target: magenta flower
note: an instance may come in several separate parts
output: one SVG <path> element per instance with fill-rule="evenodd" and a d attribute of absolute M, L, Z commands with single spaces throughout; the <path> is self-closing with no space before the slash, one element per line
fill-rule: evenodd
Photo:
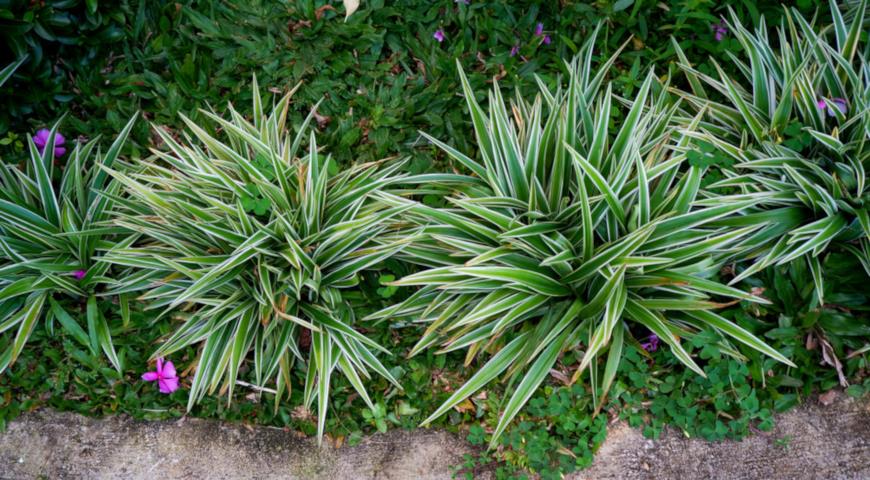
<path fill-rule="evenodd" d="M 83 279 L 86 275 L 88 270 L 80 269 L 72 272 L 72 276 L 77 280 L 79 281 Z"/>
<path fill-rule="evenodd" d="M 40 129 L 37 133 L 35 137 L 33 137 L 33 141 L 41 155 L 42 155 L 50 137 L 50 130 L 46 129 Z M 54 154 L 57 157 L 63 156 L 66 150 L 63 146 L 66 140 L 61 133 L 55 133 Z"/>
<path fill-rule="evenodd" d="M 717 42 L 721 42 L 724 38 L 728 31 L 727 26 L 723 19 L 719 24 L 711 26 L 714 33 L 714 37 Z"/>
<path fill-rule="evenodd" d="M 535 36 L 539 36 L 543 35 L 544 27 L 543 23 L 539 22 L 537 22 L 534 34 Z"/>
<path fill-rule="evenodd" d="M 656 334 L 652 334 L 648 336 L 647 342 L 641 343 L 641 347 L 645 350 L 650 352 L 654 352 L 657 350 L 659 343 L 659 338 Z"/>
<path fill-rule="evenodd" d="M 551 42 L 551 38 L 549 35 L 545 35 L 543 38 L 542 43 L 546 45 L 549 45 Z"/>
<path fill-rule="evenodd" d="M 510 51 L 510 56 L 512 57 L 516 56 L 519 52 L 520 48 L 520 46 L 518 43 L 513 45 Z"/>
<path fill-rule="evenodd" d="M 445 37 L 445 35 L 442 29 L 437 29 L 433 35 L 433 36 L 437 42 L 438 41 L 440 43 L 444 41 Z"/>
<path fill-rule="evenodd" d="M 170 394 L 179 388 L 179 380 L 176 375 L 175 367 L 171 361 L 164 362 L 162 358 L 157 359 L 156 371 L 148 372 L 142 375 L 142 380 L 150 382 L 153 381 L 157 381 L 160 393 Z"/>

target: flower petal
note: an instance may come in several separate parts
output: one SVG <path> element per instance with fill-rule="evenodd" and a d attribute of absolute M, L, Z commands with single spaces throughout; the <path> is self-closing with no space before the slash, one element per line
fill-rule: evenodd
<path fill-rule="evenodd" d="M 173 392 L 179 388 L 179 382 L 178 378 L 161 378 L 158 382 L 159 387 L 159 391 L 162 393 L 168 394 Z"/>
<path fill-rule="evenodd" d="M 176 378 L 176 370 L 173 363 L 171 361 L 167 361 L 163 364 L 163 368 L 160 375 L 164 378 Z"/>
<path fill-rule="evenodd" d="M 141 376 L 142 380 L 147 381 L 154 381 L 158 379 L 158 373 L 156 372 L 147 372 Z"/>
<path fill-rule="evenodd" d="M 67 150 L 63 147 L 57 147 L 54 149 L 55 157 L 59 157 L 64 155 L 66 151 Z"/>
<path fill-rule="evenodd" d="M 50 130 L 46 129 L 40 129 L 36 134 L 33 139 L 36 144 L 44 146 L 47 142 L 50 135 Z"/>

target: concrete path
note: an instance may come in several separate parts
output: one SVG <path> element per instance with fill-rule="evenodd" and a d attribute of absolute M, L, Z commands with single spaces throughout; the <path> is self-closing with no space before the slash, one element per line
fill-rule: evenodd
<path fill-rule="evenodd" d="M 756 479 L 760 480 L 777 479 L 850 479 L 861 480 L 870 479 L 870 397 L 857 402 L 840 391 L 823 397 L 825 405 L 817 399 L 776 417 L 775 428 L 769 432 L 759 432 L 739 442 L 731 441 L 712 443 L 697 439 L 688 439 L 672 428 L 656 441 L 647 440 L 639 431 L 621 423 L 608 428 L 608 437 L 598 453 L 592 467 L 568 478 L 575 479 L 618 479 L 622 480 L 645 479 Z"/>
<path fill-rule="evenodd" d="M 395 431 L 366 438 L 359 446 L 319 449 L 309 440 L 282 429 L 246 426 L 190 418 L 177 421 L 142 422 L 119 416 L 96 419 L 47 410 L 26 414 L 9 424 L 7 432 L 0 434 L 0 479 L 196 479 L 450 479 L 453 466 L 462 463 L 462 454 L 474 452 L 468 444 L 452 434 L 432 430 Z M 854 401 L 840 393 L 828 407 L 814 401 L 777 418 L 775 429 L 740 442 L 709 443 L 684 437 L 672 430 L 657 441 L 645 440 L 639 432 L 619 423 L 613 424 L 592 468 L 569 477 L 575 479 L 732 479 L 783 479 L 806 478 L 833 479 L 870 479 L 870 400 Z M 492 476 L 487 472 L 479 472 L 482 479 Z"/>

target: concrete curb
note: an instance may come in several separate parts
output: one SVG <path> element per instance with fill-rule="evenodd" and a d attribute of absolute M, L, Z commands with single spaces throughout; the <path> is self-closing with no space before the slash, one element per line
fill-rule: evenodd
<path fill-rule="evenodd" d="M 0 479 L 48 478 L 53 479 L 194 479 L 450 479 L 454 466 L 462 464 L 464 454 L 474 453 L 474 448 L 455 435 L 436 430 L 394 431 L 366 438 L 357 446 L 317 448 L 312 440 L 278 428 L 248 426 L 201 419 L 187 418 L 175 421 L 143 422 L 120 416 L 96 419 L 70 413 L 43 410 L 26 414 L 10 423 L 6 432 L 0 434 Z M 675 430 L 669 430 L 657 441 L 644 439 L 641 433 L 620 422 L 610 426 L 607 439 L 590 468 L 567 477 L 573 479 L 792 479 L 797 478 L 870 479 L 870 398 L 856 401 L 839 392 L 828 406 L 815 400 L 778 417 L 773 431 L 759 433 L 740 442 L 729 441 L 713 443 L 687 438 Z"/>

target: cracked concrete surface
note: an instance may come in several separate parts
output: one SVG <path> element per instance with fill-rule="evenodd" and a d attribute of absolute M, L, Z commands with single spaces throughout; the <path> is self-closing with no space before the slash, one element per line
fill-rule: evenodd
<path fill-rule="evenodd" d="M 191 418 L 174 421 L 143 422 L 120 416 L 97 419 L 49 410 L 27 413 L 9 424 L 7 431 L 0 435 L 0 479 L 48 479 L 187 479 L 194 478 L 227 479 L 450 479 L 453 466 L 461 464 L 463 454 L 474 452 L 474 448 L 455 435 L 435 430 L 395 431 L 369 437 L 356 446 L 318 448 L 311 439 L 300 438 L 297 433 L 269 427 L 255 427 Z M 570 475 L 570 479 L 734 479 L 792 479 L 796 478 L 847 479 L 870 478 L 870 399 L 855 401 L 840 393 L 831 405 L 823 406 L 815 400 L 778 417 L 773 432 L 762 432 L 740 442 L 711 443 L 685 437 L 672 429 L 655 441 L 644 439 L 640 432 L 620 423 L 610 426 L 607 439 L 590 469 Z M 490 477 L 489 472 L 479 472 L 481 477 Z"/>

